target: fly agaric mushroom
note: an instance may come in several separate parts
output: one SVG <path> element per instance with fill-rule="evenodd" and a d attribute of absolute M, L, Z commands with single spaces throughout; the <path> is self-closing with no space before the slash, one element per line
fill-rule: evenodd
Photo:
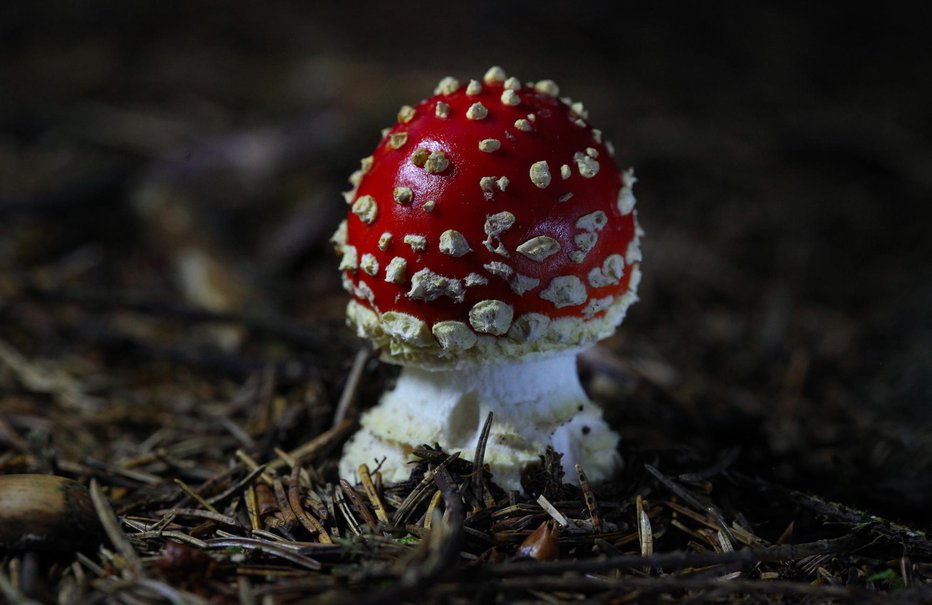
<path fill-rule="evenodd" d="M 353 189 L 345 194 L 350 211 L 334 235 L 345 289 L 353 295 L 347 310 L 348 323 L 380 348 L 382 360 L 404 366 L 395 387 L 361 418 L 361 429 L 346 446 L 340 466 L 342 476 L 351 476 L 360 463 L 382 462 L 381 471 L 387 481 L 407 479 L 414 446 L 438 443 L 451 450 L 474 451 L 487 413 L 495 417 L 483 457 L 501 487 L 519 489 L 521 472 L 538 461 L 548 445 L 563 454 L 562 463 L 568 472 L 581 463 L 593 480 L 606 479 L 618 468 L 617 435 L 603 420 L 601 409 L 588 399 L 576 374 L 575 355 L 612 334 L 636 298 L 641 254 L 632 187 L 634 173 L 618 171 L 611 144 L 590 123 L 583 105 L 558 96 L 558 87 L 550 80 L 524 84 L 493 66 L 481 82 L 472 79 L 465 87 L 452 78 L 443 78 L 432 97 L 399 111 L 396 125 L 384 131 L 381 142 L 350 179 Z"/>

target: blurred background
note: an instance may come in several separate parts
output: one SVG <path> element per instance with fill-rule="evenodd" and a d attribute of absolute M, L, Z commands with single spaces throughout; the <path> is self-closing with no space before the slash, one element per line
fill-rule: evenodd
<path fill-rule="evenodd" d="M 493 63 L 524 80 L 555 79 L 564 94 L 582 101 L 616 148 L 620 164 L 636 168 L 640 223 L 646 229 L 641 297 L 616 336 L 581 361 L 587 386 L 621 428 L 629 456 L 653 450 L 738 451 L 737 465 L 749 472 L 897 516 L 920 518 L 932 503 L 932 83 L 928 4 L 892 9 L 744 3 L 672 3 L 508 2 L 420 3 L 239 1 L 139 2 L 5 2 L 0 9 L 0 404 L 0 412 L 23 414 L 24 362 L 109 385 L 80 391 L 157 404 L 224 396 L 217 375 L 233 384 L 272 361 L 293 372 L 329 370 L 323 386 L 336 394 L 358 344 L 341 324 L 345 299 L 327 240 L 341 217 L 346 177 L 370 151 L 401 105 L 427 97 L 440 77 L 479 78 Z"/>

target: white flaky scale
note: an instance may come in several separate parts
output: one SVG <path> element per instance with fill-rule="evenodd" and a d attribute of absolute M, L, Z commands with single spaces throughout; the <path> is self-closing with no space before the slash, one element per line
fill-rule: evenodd
<path fill-rule="evenodd" d="M 578 233 L 573 237 L 578 251 L 582 252 L 583 256 L 587 254 L 596 246 L 598 238 L 598 233 L 594 232 L 587 232 L 583 233 Z"/>
<path fill-rule="evenodd" d="M 560 243 L 552 237 L 541 235 L 532 238 L 519 245 L 517 251 L 528 258 L 535 261 L 540 262 L 552 255 L 557 253 L 561 248 Z"/>
<path fill-rule="evenodd" d="M 584 153 L 578 152 L 574 156 L 574 161 L 576 162 L 579 173 L 586 178 L 591 178 L 598 174 L 600 167 L 599 162 L 593 157 Z"/>
<path fill-rule="evenodd" d="M 623 185 L 619 192 L 617 199 L 617 206 L 620 214 L 625 215 L 630 214 L 634 209 L 636 202 L 632 189 L 634 184 L 637 181 L 632 168 L 623 173 Z"/>
<path fill-rule="evenodd" d="M 377 275 L 379 270 L 379 263 L 376 257 L 370 253 L 364 253 L 360 260 L 360 267 L 363 271 L 365 273 L 371 276 Z"/>
<path fill-rule="evenodd" d="M 505 71 L 499 66 L 493 66 L 487 70 L 482 80 L 488 85 L 492 85 L 506 81 L 507 76 Z"/>
<path fill-rule="evenodd" d="M 449 165 L 449 161 L 443 151 L 435 151 L 430 153 L 424 165 L 424 169 L 431 174 L 439 174 L 445 171 Z"/>
<path fill-rule="evenodd" d="M 559 88 L 553 80 L 546 79 L 536 82 L 534 87 L 537 92 L 553 97 L 559 97 Z"/>
<path fill-rule="evenodd" d="M 378 206 L 376 200 L 370 195 L 363 195 L 356 199 L 351 208 L 352 213 L 358 216 L 360 220 L 369 225 L 375 221 L 378 211 Z"/>
<path fill-rule="evenodd" d="M 439 248 L 440 252 L 446 255 L 454 257 L 461 257 L 472 250 L 471 249 L 466 239 L 461 232 L 454 230 L 447 230 L 441 234 L 439 242 Z"/>
<path fill-rule="evenodd" d="M 342 219 L 336 230 L 329 240 L 337 254 L 342 254 L 342 248 L 347 242 L 347 229 L 348 227 L 346 219 Z"/>
<path fill-rule="evenodd" d="M 483 265 L 483 268 L 493 275 L 506 279 L 510 278 L 514 271 L 511 266 L 499 261 L 493 261 Z"/>
<path fill-rule="evenodd" d="M 402 257 L 395 257 L 387 264 L 385 271 L 385 281 L 391 283 L 400 285 L 405 283 L 407 278 L 407 261 Z"/>
<path fill-rule="evenodd" d="M 497 336 L 505 334 L 510 327 L 513 317 L 513 309 L 511 305 L 499 300 L 484 300 L 473 305 L 469 312 L 469 322 L 477 332 Z"/>
<path fill-rule="evenodd" d="M 572 112 L 582 118 L 588 119 L 589 115 L 582 102 L 571 102 L 570 104 Z"/>
<path fill-rule="evenodd" d="M 608 221 L 607 216 L 603 211 L 599 210 L 584 215 L 578 219 L 575 225 L 576 229 L 582 229 L 586 231 L 599 231 L 604 228 Z"/>
<path fill-rule="evenodd" d="M 382 314 L 379 319 L 380 328 L 385 331 L 385 333 L 395 337 L 401 341 L 409 344 L 413 346 L 426 346 L 430 343 L 431 335 L 426 322 L 414 316 L 405 313 L 388 311 Z"/>
<path fill-rule="evenodd" d="M 470 106 L 466 113 L 466 117 L 471 120 L 480 120 L 485 119 L 488 115 L 488 110 L 481 102 L 477 102 Z"/>
<path fill-rule="evenodd" d="M 587 291 L 585 286 L 577 276 L 572 275 L 554 277 L 548 286 L 538 295 L 543 299 L 553 303 L 554 307 L 559 309 L 563 307 L 581 305 L 587 300 Z"/>
<path fill-rule="evenodd" d="M 492 176 L 485 176 L 480 178 L 479 186 L 482 191 L 484 196 L 487 200 L 491 200 L 494 195 L 496 177 Z"/>
<path fill-rule="evenodd" d="M 582 310 L 583 315 L 586 317 L 591 317 L 600 312 L 609 308 L 614 300 L 613 296 L 610 295 L 602 298 L 591 298 Z"/>
<path fill-rule="evenodd" d="M 423 268 L 412 275 L 410 289 L 406 294 L 409 298 L 426 302 L 435 300 L 443 296 L 448 297 L 457 302 L 463 302 L 464 293 L 462 282 L 458 279 L 436 273 L 427 268 Z"/>
<path fill-rule="evenodd" d="M 487 285 L 488 283 L 488 279 L 481 275 L 474 272 L 470 272 L 464 279 L 464 286 L 469 287 Z"/>
<path fill-rule="evenodd" d="M 403 242 L 411 247 L 414 252 L 423 251 L 427 248 L 427 240 L 425 236 L 413 234 L 408 234 L 403 237 Z"/>
<path fill-rule="evenodd" d="M 587 276 L 587 280 L 592 287 L 599 288 L 613 285 L 619 283 L 624 274 L 624 268 L 625 262 L 622 256 L 618 254 L 612 254 L 605 259 L 600 267 L 595 267 L 590 270 Z"/>
<path fill-rule="evenodd" d="M 492 200 L 495 194 L 496 189 L 501 192 L 505 192 L 511 180 L 504 176 L 500 177 L 490 176 L 480 177 L 479 185 L 486 200 Z"/>
<path fill-rule="evenodd" d="M 398 123 L 409 123 L 413 119 L 416 114 L 415 109 L 409 105 L 403 105 L 399 110 L 397 115 L 397 119 Z"/>
<path fill-rule="evenodd" d="M 422 167 L 426 164 L 427 161 L 430 156 L 430 151 L 422 147 L 415 150 L 410 156 L 410 160 L 415 166 Z"/>
<path fill-rule="evenodd" d="M 551 182 L 551 176 L 548 164 L 546 161 L 539 161 L 532 164 L 529 171 L 530 179 L 536 187 L 543 189 L 549 186 Z"/>
<path fill-rule="evenodd" d="M 500 99 L 503 104 L 509 106 L 516 106 L 520 104 L 521 100 L 518 94 L 514 90 L 510 89 L 507 89 L 502 92 Z"/>
<path fill-rule="evenodd" d="M 490 251 L 504 257 L 510 257 L 510 254 L 504 244 L 499 240 L 498 236 L 513 226 L 516 220 L 514 215 L 506 210 L 498 213 L 487 216 L 484 226 L 484 231 L 488 237 L 481 243 Z"/>
<path fill-rule="evenodd" d="M 411 188 L 407 187 L 396 187 L 393 192 L 393 198 L 395 202 L 401 205 L 409 205 L 413 198 L 413 193 Z"/>
<path fill-rule="evenodd" d="M 408 133 L 404 132 L 398 132 L 390 135 L 389 140 L 389 148 L 394 150 L 395 149 L 399 149 L 405 145 L 407 141 L 408 137 Z"/>
<path fill-rule="evenodd" d="M 383 232 L 380 236 L 377 246 L 382 252 L 387 251 L 392 241 L 393 235 L 389 232 Z"/>
<path fill-rule="evenodd" d="M 513 277 L 509 280 L 509 284 L 513 292 L 520 296 L 536 288 L 540 284 L 540 280 L 520 273 L 515 273 Z"/>
<path fill-rule="evenodd" d="M 342 271 L 356 271 L 358 264 L 358 252 L 356 247 L 352 245 L 344 244 L 341 249 L 342 257 L 338 269 Z"/>
<path fill-rule="evenodd" d="M 354 285 L 353 292 L 356 297 L 367 300 L 371 303 L 374 301 L 374 293 L 371 288 L 367 283 L 363 281 L 359 281 Z"/>
<path fill-rule="evenodd" d="M 441 348 L 446 351 L 464 351 L 474 347 L 478 340 L 478 337 L 471 327 L 461 321 L 449 320 L 435 323 L 431 329 Z"/>
<path fill-rule="evenodd" d="M 457 79 L 448 76 L 441 79 L 434 91 L 434 94 L 450 95 L 457 91 L 460 85 Z"/>
<path fill-rule="evenodd" d="M 500 140 L 492 138 L 480 140 L 478 146 L 480 151 L 487 153 L 492 153 L 499 150 L 501 148 L 501 144 Z"/>
<path fill-rule="evenodd" d="M 582 263 L 590 251 L 595 248 L 598 241 L 598 231 L 601 231 L 606 225 L 608 220 L 606 215 L 602 210 L 598 210 L 582 216 L 575 222 L 575 229 L 584 231 L 581 233 L 576 233 L 573 238 L 575 249 L 569 252 L 568 256 L 573 263 Z"/>
<path fill-rule="evenodd" d="M 407 480 L 414 446 L 436 443 L 467 458 L 479 444 L 483 423 L 494 414 L 484 459 L 499 487 L 520 489 L 521 473 L 537 463 L 548 446 L 563 454 L 562 465 L 572 482 L 578 462 L 593 481 L 609 478 L 619 468 L 618 439 L 581 387 L 574 363 L 577 353 L 612 334 L 637 296 L 640 253 L 630 171 L 620 174 L 601 132 L 590 127 L 583 104 L 559 97 L 560 89 L 551 79 L 523 82 L 495 66 L 480 80 L 441 79 L 432 98 L 399 110 L 396 124 L 385 132 L 382 143 L 351 177 L 348 220 L 331 241 L 340 255 L 344 286 L 353 294 L 346 316 L 359 335 L 373 340 L 385 360 L 405 365 L 394 388 L 360 419 L 361 430 L 345 446 L 340 475 L 352 479 L 359 464 L 379 465 L 384 482 Z"/>
<path fill-rule="evenodd" d="M 485 233 L 490 237 L 496 237 L 512 227 L 515 224 L 516 218 L 513 213 L 506 211 L 502 211 L 497 213 L 487 216 L 484 226 Z"/>
<path fill-rule="evenodd" d="M 630 265 L 640 262 L 642 260 L 642 256 L 639 244 L 639 240 L 636 238 L 629 243 L 625 253 L 625 262 Z"/>

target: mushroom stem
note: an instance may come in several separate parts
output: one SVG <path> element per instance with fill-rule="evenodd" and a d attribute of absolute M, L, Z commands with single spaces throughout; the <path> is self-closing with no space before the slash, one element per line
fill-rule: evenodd
<path fill-rule="evenodd" d="M 475 451 L 485 418 L 490 411 L 495 415 L 483 459 L 491 468 L 495 482 L 505 489 L 520 489 L 521 471 L 538 462 L 548 445 L 563 454 L 562 462 L 568 481 L 575 477 L 574 464 L 581 463 L 592 480 L 607 479 L 619 466 L 621 461 L 616 449 L 619 436 L 604 422 L 601 409 L 588 399 L 580 383 L 575 363 L 578 350 L 569 350 L 549 357 L 481 366 L 477 365 L 454 369 L 427 369 L 412 365 L 404 367 L 393 390 L 383 395 L 379 404 L 363 415 L 360 430 L 346 446 L 340 466 L 341 476 L 351 476 L 359 464 L 384 460 L 381 469 L 386 481 L 402 481 L 410 474 L 413 448 L 423 444 L 440 444 L 448 451 L 462 451 L 467 458 Z"/>

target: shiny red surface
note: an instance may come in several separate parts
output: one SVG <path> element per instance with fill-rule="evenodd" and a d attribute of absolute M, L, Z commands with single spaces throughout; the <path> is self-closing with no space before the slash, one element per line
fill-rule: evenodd
<path fill-rule="evenodd" d="M 554 276 L 576 274 L 587 287 L 589 298 L 623 294 L 627 290 L 631 272 L 627 266 L 621 283 L 596 289 L 588 284 L 586 274 L 614 252 L 623 256 L 635 232 L 633 213 L 622 217 L 615 202 L 623 180 L 607 148 L 595 140 L 591 127 L 572 122 L 579 117 L 558 99 L 524 88 L 517 91 L 522 103 L 514 107 L 501 103 L 502 84 L 484 85 L 481 95 L 465 95 L 465 84 L 451 95 L 437 95 L 417 104 L 415 117 L 409 122 L 396 124 L 389 133 L 408 132 L 408 140 L 399 150 L 389 148 L 387 135 L 375 149 L 373 167 L 362 179 L 356 196 L 372 195 L 378 203 L 378 216 L 370 226 L 349 211 L 346 242 L 357 247 L 360 259 L 365 252 L 376 255 L 381 269 L 375 277 L 360 271 L 346 273 L 353 281 L 362 280 L 373 290 L 376 312 L 398 311 L 416 315 L 430 323 L 454 319 L 468 322 L 468 310 L 478 301 L 495 298 L 513 305 L 515 318 L 526 312 L 539 312 L 554 317 L 578 315 L 585 304 L 559 308 L 538 296 Z M 490 280 L 488 284 L 466 288 L 464 302 L 457 303 L 444 296 L 428 303 L 406 297 L 412 274 L 426 267 L 436 273 L 461 279 L 472 271 Z M 609 219 L 596 244 L 582 263 L 571 262 L 567 254 L 575 248 L 576 220 L 595 210 L 603 210 Z M 507 258 L 488 250 L 483 244 L 486 216 L 506 210 L 515 215 L 516 223 L 499 237 L 511 255 Z M 519 273 L 540 279 L 540 285 L 521 296 L 514 293 L 505 279 L 490 274 L 482 265 L 494 261 L 504 262 Z M 561 251 L 539 263 L 515 251 L 520 244 L 536 235 L 548 235 L 561 243 Z M 418 147 L 444 151 L 451 164 L 442 174 L 430 174 L 409 159 Z M 449 228 L 462 232 L 473 251 L 457 259 L 443 254 L 438 249 L 440 235 Z M 599 173 L 590 179 L 581 176 L 572 156 L 588 147 L 598 150 Z M 395 255 L 407 259 L 409 280 L 402 286 L 384 281 L 384 269 Z M 531 164 L 547 160 L 552 178 L 549 187 L 540 190 L 528 177 Z M 511 181 L 504 193 L 496 188 L 491 200 L 485 197 L 479 183 L 484 176 L 506 177 Z M 403 207 L 393 201 L 393 189 L 402 186 L 411 188 L 414 195 L 412 204 Z M 406 233 L 426 236 L 427 249 L 417 253 L 402 241 Z M 489 110 L 484 120 L 467 120 L 466 111 L 477 101 Z M 490 154 L 479 150 L 478 142 L 487 138 L 499 139 L 502 148 Z M 533 132 L 518 131 L 513 122 L 534 113 Z M 442 119 L 434 116 L 437 100 L 450 104 L 450 118 Z M 394 235 L 387 251 L 378 250 L 379 237 L 386 231 Z M 569 164 L 572 174 L 568 180 L 561 180 L 560 165 Z M 435 200 L 435 209 L 428 213 L 422 206 L 427 200 Z M 559 198 L 570 191 L 574 197 L 561 203 Z"/>

